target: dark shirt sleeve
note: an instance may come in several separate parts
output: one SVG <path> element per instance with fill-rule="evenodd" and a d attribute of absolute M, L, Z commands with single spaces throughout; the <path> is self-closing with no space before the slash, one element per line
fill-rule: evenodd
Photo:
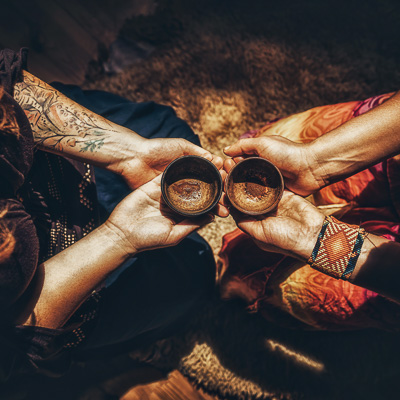
<path fill-rule="evenodd" d="M 22 76 L 22 69 L 26 69 L 26 52 L 13 52 L 0 50 L 0 87 L 4 95 L 0 99 L 0 114 L 2 104 L 7 105 L 3 109 L 13 113 L 19 128 L 19 135 L 0 131 L 0 210 L 7 210 L 1 221 L 15 236 L 15 247 L 11 256 L 0 263 L 0 398 L 2 398 L 1 381 L 18 379 L 20 373 L 36 371 L 61 374 L 69 367 L 71 352 L 63 350 L 77 346 L 88 335 L 95 325 L 97 312 L 100 306 L 101 295 L 97 290 L 84 302 L 67 324 L 60 329 L 50 329 L 34 326 L 15 325 L 11 316 L 17 309 L 24 308 L 30 293 L 38 261 L 39 247 L 42 251 L 40 262 L 61 251 L 83 236 L 84 231 L 97 225 L 97 202 L 93 174 L 90 167 L 80 163 L 68 161 L 58 156 L 37 151 L 33 167 L 34 142 L 29 122 L 24 112 L 12 97 L 13 86 Z M 90 200 L 91 207 L 81 201 L 82 196 Z M 38 242 L 38 233 L 42 240 L 41 247 Z M 86 180 L 90 177 L 90 183 Z"/>
<path fill-rule="evenodd" d="M 37 268 L 39 248 L 37 233 L 31 217 L 17 197 L 17 193 L 23 184 L 31 168 L 33 160 L 34 142 L 29 122 L 24 112 L 12 97 L 14 83 L 20 79 L 22 70 L 25 66 L 26 60 L 26 50 L 16 53 L 4 49 L 0 54 L 0 84 L 1 88 L 0 107 L 1 118 L 16 125 L 16 129 L 11 130 L 0 129 L 0 210 L 2 214 L 0 230 L 11 232 L 15 240 L 15 246 L 11 255 L 0 263 L 0 383 L 6 381 L 16 372 L 26 372 L 32 369 L 32 363 L 26 355 L 23 340 L 19 340 L 12 325 L 7 322 L 11 307 L 22 297 L 33 277 Z"/>
<path fill-rule="evenodd" d="M 14 197 L 17 191 L 23 184 L 28 173 L 31 168 L 33 160 L 34 146 L 33 136 L 28 119 L 23 111 L 15 101 L 7 93 L 3 93 L 3 95 L 0 99 L 0 107 L 4 107 L 7 112 L 12 112 L 17 126 L 17 133 L 3 132 L 0 127 L 0 198 Z"/>
<path fill-rule="evenodd" d="M 2 220 L 3 226 L 6 225 L 9 230 L 13 234 L 15 241 L 15 247 L 10 257 L 0 264 L 0 311 L 3 316 L 9 307 L 16 302 L 19 297 L 23 294 L 30 282 L 36 270 L 38 260 L 39 244 L 34 224 L 30 216 L 25 210 L 23 205 L 18 200 L 10 199 L 5 200 L 0 200 L 0 208 L 6 208 L 7 212 Z"/>
<path fill-rule="evenodd" d="M 14 84 L 22 79 L 22 70 L 27 68 L 27 62 L 28 48 L 23 48 L 16 52 L 9 49 L 5 49 L 0 51 L 0 84 L 8 94 L 13 95 L 13 90 Z"/>
<path fill-rule="evenodd" d="M 1 221 L 3 227 L 8 229 L 13 235 L 16 243 L 12 255 L 0 265 L 0 309 L 2 313 L 19 298 L 26 289 L 37 267 L 39 246 L 36 230 L 33 224 L 31 217 L 26 211 L 21 202 L 17 200 L 17 192 L 23 184 L 32 166 L 34 145 L 33 136 L 28 119 L 21 108 L 11 96 L 13 85 L 20 77 L 22 70 L 26 63 L 26 51 L 22 49 L 19 53 L 3 49 L 0 53 L 0 82 L 4 91 L 0 99 L 1 117 L 12 122 L 17 127 L 11 132 L 0 129 L 0 211 L 7 211 Z"/>
<path fill-rule="evenodd" d="M 3 229 L 7 229 L 13 234 L 15 241 L 15 247 L 11 256 L 0 265 L 0 309 L 2 313 L 19 298 L 26 289 L 35 272 L 38 260 L 39 245 L 36 230 L 31 217 L 17 198 L 17 192 L 23 184 L 32 166 L 34 145 L 33 137 L 29 122 L 23 111 L 15 101 L 7 92 L 3 92 L 0 102 L 1 111 L 3 119 L 9 119 L 17 127 L 12 132 L 0 130 L 0 211 L 6 211 L 1 220 Z M 22 64 L 21 60 L 14 64 L 10 53 L 2 50 L 0 57 L 1 72 L 0 77 L 2 83 L 14 83 Z"/>
<path fill-rule="evenodd" d="M 12 96 L 14 84 L 21 79 L 23 69 L 26 65 L 26 51 L 22 50 L 18 53 L 8 50 L 2 50 L 0 53 L 0 84 L 3 93 L 0 97 L 0 120 L 7 119 L 17 125 L 18 134 L 8 132 L 0 128 L 0 198 L 13 196 L 18 189 L 23 183 L 26 176 L 32 165 L 34 144 L 32 131 L 28 120 L 24 112 Z"/>

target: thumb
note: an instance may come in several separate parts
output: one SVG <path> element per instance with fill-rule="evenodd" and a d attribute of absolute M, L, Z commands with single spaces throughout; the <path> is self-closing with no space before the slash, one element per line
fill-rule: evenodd
<path fill-rule="evenodd" d="M 185 139 L 183 139 L 181 143 L 183 144 L 183 151 L 184 155 L 194 155 L 202 157 L 207 159 L 211 161 L 213 157 L 211 153 L 203 148 L 199 146 L 192 143 Z"/>
<path fill-rule="evenodd" d="M 224 149 L 224 153 L 229 156 L 231 157 L 235 157 L 243 155 L 259 155 L 259 151 L 258 149 L 259 145 L 259 141 L 258 138 L 250 138 L 248 139 L 242 139 L 237 142 L 234 144 L 225 148 Z"/>
<path fill-rule="evenodd" d="M 223 159 L 220 157 L 213 154 L 207 150 L 190 142 L 186 140 L 184 140 L 184 155 L 194 155 L 199 156 L 205 158 L 210 161 L 219 169 L 221 169 L 223 165 Z"/>
<path fill-rule="evenodd" d="M 172 232 L 174 238 L 174 242 L 179 242 L 188 235 L 192 233 L 196 230 L 209 223 L 214 222 L 215 216 L 211 214 L 205 214 L 207 215 L 192 218 L 188 218 L 175 225 Z"/>

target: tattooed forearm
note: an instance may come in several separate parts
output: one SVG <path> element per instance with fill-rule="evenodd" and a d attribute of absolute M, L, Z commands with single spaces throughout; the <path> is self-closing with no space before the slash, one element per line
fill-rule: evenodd
<path fill-rule="evenodd" d="M 14 90 L 14 97 L 25 112 L 30 122 L 34 135 L 35 141 L 39 147 L 58 153 L 89 152 L 96 152 L 102 147 L 109 137 L 116 129 L 114 124 L 82 107 L 66 97 L 56 90 L 31 74 L 24 72 L 24 81 L 16 84 Z"/>

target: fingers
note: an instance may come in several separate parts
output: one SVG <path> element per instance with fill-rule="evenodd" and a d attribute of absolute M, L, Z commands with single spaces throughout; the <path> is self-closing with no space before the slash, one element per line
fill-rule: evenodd
<path fill-rule="evenodd" d="M 251 138 L 247 139 L 242 139 L 237 142 L 234 144 L 225 148 L 224 149 L 224 153 L 230 157 L 236 157 L 246 155 L 259 155 L 258 149 L 259 141 L 257 138 Z"/>
<path fill-rule="evenodd" d="M 143 192 L 148 196 L 154 199 L 158 199 L 161 198 L 161 175 L 158 175 L 150 181 L 144 184 L 137 189 L 133 192 L 131 193 L 139 192 Z"/>
<path fill-rule="evenodd" d="M 211 214 L 206 215 L 194 218 L 188 218 L 183 220 L 174 226 L 173 229 L 174 241 L 178 242 L 201 227 L 214 221 L 215 216 Z"/>
<path fill-rule="evenodd" d="M 236 163 L 235 162 L 232 158 L 227 158 L 229 159 L 225 159 L 224 164 L 224 170 L 228 173 L 229 173 L 231 169 L 235 166 Z"/>
<path fill-rule="evenodd" d="M 242 219 L 235 220 L 236 222 L 238 227 L 247 234 L 253 237 L 254 237 L 254 225 L 257 221 L 253 219 L 244 218 Z"/>
<path fill-rule="evenodd" d="M 243 214 L 239 212 L 235 211 L 231 212 L 231 214 L 233 217 L 238 227 L 244 232 L 250 236 L 254 238 L 256 237 L 257 227 L 260 223 L 257 219 L 251 216 Z"/>
<path fill-rule="evenodd" d="M 213 154 L 207 150 L 190 142 L 186 140 L 182 140 L 183 151 L 184 155 L 196 155 L 205 158 L 210 161 L 219 169 L 221 169 L 223 165 L 223 159 L 220 157 Z"/>
<path fill-rule="evenodd" d="M 220 172 L 222 180 L 222 182 L 225 182 L 225 180 L 227 176 L 227 172 L 223 169 L 221 169 Z"/>
<path fill-rule="evenodd" d="M 223 159 L 221 157 L 213 155 L 213 156 L 212 160 L 211 160 L 216 167 L 220 170 L 223 166 Z"/>
<path fill-rule="evenodd" d="M 214 208 L 213 212 L 217 215 L 222 218 L 225 218 L 229 216 L 230 212 L 228 208 L 226 206 L 221 203 L 220 203 Z"/>
<path fill-rule="evenodd" d="M 181 146 L 184 155 L 194 155 L 206 158 L 210 161 L 212 161 L 213 155 L 207 150 L 203 148 L 192 143 L 185 139 L 173 139 L 176 140 L 180 140 L 180 142 L 178 142 Z"/>

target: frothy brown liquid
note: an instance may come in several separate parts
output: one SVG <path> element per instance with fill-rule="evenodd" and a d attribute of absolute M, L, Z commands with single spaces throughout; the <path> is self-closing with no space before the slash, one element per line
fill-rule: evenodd
<path fill-rule="evenodd" d="M 250 200 L 259 201 L 263 199 L 268 193 L 269 191 L 267 186 L 266 188 L 266 185 L 250 182 L 248 182 L 244 184 L 244 190 L 246 194 Z"/>
<path fill-rule="evenodd" d="M 227 186 L 227 194 L 233 205 L 243 212 L 254 213 L 260 214 L 272 206 L 279 198 L 282 188 L 281 180 L 278 172 L 276 172 L 263 162 L 260 162 L 256 159 L 248 159 L 237 166 L 231 173 L 229 182 Z"/>
<path fill-rule="evenodd" d="M 213 202 L 213 193 L 215 193 L 215 184 L 211 184 L 198 179 L 185 178 L 172 183 L 167 189 L 169 200 L 170 198 L 171 203 L 183 210 L 188 211 L 195 211 L 207 208 Z"/>
<path fill-rule="evenodd" d="M 201 195 L 201 186 L 199 181 L 192 180 L 188 179 L 183 179 L 171 185 L 171 191 L 174 191 L 181 199 L 186 200 L 194 200 L 198 199 Z"/>

